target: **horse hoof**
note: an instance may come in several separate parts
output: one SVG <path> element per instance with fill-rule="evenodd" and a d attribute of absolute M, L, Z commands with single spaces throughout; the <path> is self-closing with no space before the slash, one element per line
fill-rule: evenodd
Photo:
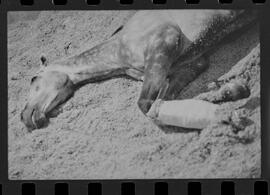
<path fill-rule="evenodd" d="M 250 90 L 245 82 L 239 81 L 234 81 L 236 82 L 231 82 L 224 85 L 220 90 L 221 95 L 223 100 L 228 101 L 235 101 L 240 99 L 247 98 L 250 94 Z"/>

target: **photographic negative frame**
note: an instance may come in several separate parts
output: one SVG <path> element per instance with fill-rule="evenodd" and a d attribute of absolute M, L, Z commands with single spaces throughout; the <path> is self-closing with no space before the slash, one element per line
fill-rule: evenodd
<path fill-rule="evenodd" d="M 99 186 L 97 189 L 102 188 L 102 194 L 113 192 L 117 194 L 121 193 L 121 188 L 124 194 L 124 192 L 127 187 L 133 189 L 137 193 L 141 192 L 146 194 L 151 193 L 156 193 L 165 189 L 169 193 L 192 193 L 192 190 L 199 189 L 204 194 L 215 194 L 219 193 L 221 189 L 226 189 L 226 185 L 233 188 L 236 194 L 251 193 L 260 186 L 267 188 L 269 175 L 269 157 L 268 153 L 269 143 L 269 133 L 267 130 L 269 126 L 268 118 L 269 106 L 269 99 L 268 95 L 269 93 L 268 78 L 267 73 L 269 73 L 268 67 L 267 65 L 269 61 L 267 53 L 270 41 L 268 35 L 268 21 L 265 19 L 268 18 L 269 2 L 266 2 L 262 4 L 251 2 L 235 1 L 230 4 L 221 4 L 215 1 L 201 2 L 198 4 L 187 4 L 185 1 L 181 2 L 171 0 L 166 2 L 166 4 L 154 4 L 150 1 L 148 2 L 144 2 L 137 0 L 130 4 L 122 4 L 118 1 L 106 2 L 102 1 L 99 5 L 88 5 L 83 1 L 73 1 L 71 0 L 67 1 L 65 5 L 54 5 L 51 1 L 35 2 L 31 6 L 27 5 L 22 6 L 19 1 L 12 0 L 6 1 L 2 0 L 0 6 L 1 22 L 3 29 L 1 26 L 1 49 L 0 54 L 2 58 L 1 75 L 1 90 L 4 95 L 1 96 L 1 118 L 2 122 L 1 129 L 1 156 L 2 162 L 0 166 L 1 174 L 0 173 L 3 194 L 10 194 L 19 193 L 29 186 L 32 187 L 31 183 L 35 183 L 34 187 L 37 194 L 41 194 L 45 192 L 41 189 L 49 190 L 45 194 L 53 193 L 54 190 L 59 190 L 67 188 L 71 194 L 76 192 L 87 193 L 88 184 L 90 183 L 89 188 L 96 189 L 93 186 Z M 261 82 L 259 86 L 261 87 L 260 95 L 261 115 L 261 165 L 259 174 L 255 170 L 254 178 L 248 176 L 246 177 L 237 176 L 237 171 L 243 168 L 239 165 L 241 168 L 235 170 L 236 174 L 235 176 L 221 177 L 216 173 L 216 177 L 196 176 L 199 169 L 194 169 L 195 178 L 191 176 L 191 172 L 185 177 L 173 177 L 167 176 L 163 177 L 157 176 L 148 176 L 144 177 L 143 174 L 137 177 L 131 175 L 124 177 L 112 175 L 105 177 L 100 177 L 100 175 L 96 177 L 63 177 L 56 173 L 54 177 L 29 177 L 24 177 L 21 170 L 13 169 L 13 167 L 17 167 L 20 169 L 24 169 L 27 165 L 19 166 L 19 163 L 31 163 L 31 158 L 29 161 L 29 155 L 21 156 L 27 160 L 19 162 L 20 158 L 12 158 L 10 151 L 13 152 L 11 145 L 13 140 L 16 140 L 7 136 L 14 134 L 17 135 L 16 141 L 20 141 L 21 137 L 26 140 L 28 132 L 24 129 L 22 134 L 21 129 L 15 130 L 14 129 L 10 132 L 11 127 L 9 121 L 12 121 L 9 116 L 13 116 L 10 109 L 14 107 L 10 104 L 10 100 L 13 96 L 16 101 L 25 103 L 27 98 L 23 95 L 23 100 L 14 97 L 15 93 L 9 94 L 10 90 L 15 83 L 18 83 L 22 85 L 26 85 L 24 80 L 30 80 L 34 74 L 34 70 L 38 70 L 37 65 L 31 65 L 35 62 L 30 60 L 29 64 L 30 68 L 20 74 L 14 74 L 14 70 L 18 70 L 19 65 L 14 69 L 9 69 L 11 64 L 19 61 L 20 60 L 27 66 L 27 55 L 25 62 L 24 59 L 18 59 L 12 62 L 10 54 L 10 46 L 16 47 L 16 45 L 9 44 L 10 41 L 8 36 L 11 31 L 9 31 L 9 21 L 8 19 L 9 15 L 18 12 L 40 11 L 44 13 L 46 10 L 50 16 L 52 12 L 56 12 L 51 10 L 56 10 L 60 18 L 62 13 L 67 12 L 67 10 L 71 10 L 75 11 L 80 10 L 81 16 L 84 16 L 88 12 L 100 12 L 96 10 L 102 10 L 105 14 L 113 10 L 120 10 L 120 14 L 127 12 L 127 14 L 134 14 L 129 10 L 146 10 L 150 11 L 154 9 L 162 10 L 171 9 L 175 11 L 179 9 L 194 9 L 199 10 L 208 9 L 219 10 L 217 9 L 234 10 L 257 10 L 258 14 L 259 26 L 258 37 L 254 38 L 254 43 L 251 35 L 244 37 L 243 40 L 238 41 L 242 43 L 245 41 L 253 42 L 247 45 L 251 48 L 255 48 L 253 44 L 257 43 L 255 40 L 259 40 L 260 59 L 259 61 L 262 65 L 259 70 Z M 85 38 L 87 41 L 84 46 L 80 46 L 81 42 L 79 41 L 73 45 L 67 42 L 66 44 L 59 42 L 59 46 L 64 46 L 60 52 L 56 54 L 56 49 L 49 52 L 49 57 L 48 61 L 57 60 L 61 57 L 65 58 L 73 55 L 74 54 L 79 54 L 88 48 L 89 49 L 93 46 L 97 45 L 108 38 L 111 34 L 118 33 L 118 29 L 116 23 L 121 24 L 119 23 L 127 24 L 131 17 L 127 16 L 116 17 L 119 15 L 112 13 L 116 15 L 115 19 L 111 16 L 104 17 L 101 13 L 100 17 L 103 18 L 98 20 L 91 16 L 92 20 L 97 20 L 97 23 L 94 22 L 92 26 L 96 24 L 96 28 L 99 26 L 106 26 L 108 30 L 104 30 L 104 35 L 99 32 L 93 33 L 95 29 L 93 29 L 92 35 L 95 39 Z M 53 24 L 52 27 L 46 30 L 59 30 L 59 32 L 52 35 L 52 41 L 55 44 L 57 37 L 53 37 L 57 35 L 59 40 L 61 38 L 66 42 L 68 38 L 64 37 L 67 30 L 52 29 L 60 25 L 65 25 L 64 21 L 59 19 L 59 24 Z M 62 133 L 61 132 L 63 124 L 61 124 L 61 120 L 57 116 L 55 123 L 61 127 L 61 128 L 56 128 L 56 126 L 49 125 L 47 131 L 45 131 L 46 136 L 58 137 L 52 134 L 52 130 Z M 119 101 L 115 98 L 116 103 L 109 102 L 113 100 L 112 98 L 103 109 L 107 106 L 112 106 L 110 114 L 111 118 L 109 117 L 106 119 L 114 120 L 120 112 L 116 111 L 114 106 L 119 105 Z M 207 150 L 200 151 L 200 149 L 207 148 L 207 140 L 199 140 L 204 147 L 198 148 L 199 153 L 189 158 L 201 157 L 202 154 L 206 155 L 209 151 Z M 13 154 L 15 155 L 22 155 L 23 146 L 27 150 L 35 145 L 27 145 L 26 142 L 22 142 L 20 149 L 16 144 L 18 152 Z M 26 30 L 14 35 L 20 36 L 22 33 L 26 33 L 25 37 L 21 37 L 21 39 L 26 38 L 31 42 L 31 35 L 35 36 L 31 30 Z M 128 83 L 114 83 L 114 86 L 120 85 L 118 89 L 122 87 L 130 87 L 134 81 L 128 81 Z M 147 127 L 144 133 L 145 133 L 147 138 L 151 134 L 157 137 L 160 133 L 151 131 L 147 132 Z M 122 117 L 127 116 L 122 120 L 127 120 L 138 111 L 131 112 L 133 114 L 129 116 L 124 111 L 121 112 L 125 113 Z M 250 136 L 255 132 L 250 130 L 245 134 L 240 132 L 240 136 Z M 233 54 L 231 58 L 235 57 L 236 62 L 243 58 L 239 52 L 241 49 L 236 51 L 239 58 L 238 60 Z M 18 116 L 22 107 L 16 105 L 15 114 L 14 115 Z M 141 153 L 141 155 L 145 154 L 145 161 L 150 159 L 146 157 L 156 157 L 154 156 L 148 155 L 146 150 Z M 69 116 L 65 119 L 61 118 L 65 121 L 72 118 L 72 113 L 76 119 L 76 113 L 69 112 Z M 104 166 L 102 170 L 107 170 L 103 174 L 110 171 L 111 166 L 109 162 L 108 167 Z M 109 88 L 114 91 L 118 88 L 113 89 L 113 87 L 109 85 L 107 86 L 103 86 L 105 91 Z M 133 91 L 137 91 L 141 90 L 141 86 L 133 86 L 134 87 Z M 254 98 L 251 101 L 251 105 L 258 103 L 258 99 Z M 86 93 L 92 88 L 84 88 L 85 92 L 80 93 L 81 96 Z M 105 21 L 112 17 L 115 23 L 109 25 L 110 21 Z M 88 107 L 87 101 L 89 97 L 81 101 L 86 104 L 85 107 Z M 152 122 L 146 121 L 144 122 L 140 121 L 139 122 L 143 123 L 141 127 Z M 18 45 L 17 47 L 28 49 L 24 43 L 22 46 Z M 228 57 L 225 56 L 224 64 L 228 64 Z M 25 90 L 29 89 L 29 85 L 21 88 L 21 90 Z M 75 24 L 74 31 L 70 32 L 71 36 L 77 30 Z M 104 149 L 109 149 L 112 145 L 107 141 L 108 146 Z M 168 147 L 171 145 L 165 141 L 164 147 Z M 109 132 L 106 136 L 106 131 L 104 131 L 103 137 L 110 136 Z M 161 144 L 152 145 L 157 146 L 156 150 L 162 150 L 162 148 L 157 147 Z M 133 136 L 140 135 L 139 129 Z M 94 101 L 97 97 L 92 96 L 90 100 Z M 64 132 L 68 134 L 72 133 L 72 127 L 71 130 Z M 196 154 L 196 145 L 194 141 L 194 147 L 193 149 Z M 234 46 L 226 48 L 230 50 L 237 47 Z M 11 160 L 14 164 L 17 160 L 18 165 L 10 164 Z M 98 98 L 102 97 L 103 92 L 100 92 Z M 252 159 L 246 159 L 248 162 L 253 163 Z M 23 42 L 23 40 L 14 41 L 15 44 L 19 43 L 19 41 Z M 40 50 L 44 50 L 47 48 L 40 46 Z M 165 135 L 174 136 L 173 132 Z M 21 26 L 26 25 L 26 29 L 28 29 L 27 25 L 22 22 Z M 115 97 L 119 97 L 120 101 L 120 95 L 115 93 Z M 205 131 L 200 131 L 198 135 L 205 133 Z M 129 131 L 130 134 L 134 133 L 134 129 Z M 100 140 L 99 144 L 106 145 L 106 141 L 104 144 Z M 24 58 L 14 52 L 15 57 L 18 56 Z M 127 160 L 127 156 L 123 156 L 123 160 Z M 16 173 L 18 175 L 22 174 L 22 177 L 16 177 Z M 70 21 L 67 20 L 67 23 L 75 19 L 71 17 Z M 23 16 L 19 15 L 18 17 L 24 20 Z M 27 139 L 33 141 L 30 135 Z M 121 155 L 116 158 L 121 161 Z M 77 25 L 79 26 L 82 21 L 78 21 Z M 117 130 L 117 125 L 115 137 L 118 133 L 121 136 Z M 99 86 L 95 86 L 97 90 L 100 88 L 100 84 Z M 75 97 L 78 101 L 82 97 Z M 227 74 L 230 69 L 224 70 Z M 105 117 L 103 112 L 99 115 Z M 131 103 L 136 106 L 136 101 Z M 77 111 L 78 116 L 80 116 L 80 111 Z M 68 171 L 64 166 L 63 171 Z M 242 55 L 246 57 L 248 52 Z M 125 122 L 124 124 L 123 131 L 126 127 Z M 139 143 L 138 148 L 143 147 Z M 133 172 L 127 169 L 125 169 L 130 173 Z M 233 164 L 232 166 L 228 166 L 233 170 Z M 207 76 L 212 75 L 212 71 Z M 115 123 L 109 123 L 107 125 L 111 125 Z M 153 148 L 149 148 L 150 153 Z M 160 155 L 160 157 L 164 158 L 164 155 Z M 44 170 L 48 170 L 46 165 Z M 151 165 L 147 168 L 151 170 Z M 138 92 L 137 95 L 134 99 L 138 98 Z M 236 44 L 237 40 L 232 42 Z M 93 120 L 92 123 L 99 120 Z M 68 150 L 63 152 L 72 152 Z M 200 83 L 204 84 L 201 79 Z M 60 146 L 56 153 L 59 152 Z M 37 170 L 38 167 L 32 168 Z M 31 175 L 30 172 L 26 172 L 26 173 Z M 228 181 L 233 181 L 233 183 L 227 182 Z M 32 29 L 36 26 L 32 25 Z M 36 56 L 37 60 L 40 56 Z M 20 90 L 19 86 L 16 90 Z M 122 107 L 123 111 L 126 107 Z M 191 135 L 186 135 L 184 136 L 188 137 Z M 162 141 L 162 137 L 161 135 L 160 141 Z M 192 135 L 191 138 L 196 139 Z M 259 152 L 255 150 L 251 152 Z M 61 170 L 61 166 L 57 168 Z M 159 168 L 155 168 L 160 172 Z M 154 171 L 150 171 L 150 173 L 154 173 Z M 29 185 L 21 185 L 25 183 Z M 125 90 L 120 93 L 125 93 Z M 18 91 L 18 96 L 21 94 Z M 72 105 L 67 105 L 73 108 Z M 18 123 L 20 122 L 17 116 Z M 39 141 L 36 136 L 36 141 Z M 69 137 L 63 137 L 66 138 L 72 139 Z M 247 166 L 247 163 L 242 166 Z M 90 28 L 92 25 L 88 24 Z M 102 105 L 97 108 L 100 109 Z M 67 110 L 70 108 L 63 108 Z M 85 113 L 89 115 L 92 113 Z M 51 44 L 47 47 L 50 48 Z M 39 22 L 45 22 L 44 20 Z M 47 33 L 45 31 L 41 33 Z M 75 37 L 79 39 L 79 36 Z M 247 62 L 250 62 L 248 58 Z M 189 95 L 187 90 L 187 96 Z M 92 121 L 89 118 L 87 120 Z M 84 120 L 83 123 L 87 123 Z M 229 154 L 233 156 L 235 154 Z M 195 159 L 196 161 L 201 159 Z M 173 170 L 173 166 L 170 168 Z M 85 172 L 82 168 L 82 172 Z M 43 26 L 46 27 L 45 23 Z M 60 36 L 62 32 L 62 37 Z M 188 171 L 188 166 L 186 168 Z M 201 169 L 206 169 L 202 167 Z M 42 16 L 45 17 L 45 14 Z M 96 90 L 95 93 L 98 93 Z M 89 46 L 85 45 L 89 44 Z M 13 73 L 9 74 L 9 72 Z M 191 95 L 192 91 L 190 91 Z M 95 113 L 97 113 L 96 109 Z M 229 151 L 229 153 L 233 151 Z"/>

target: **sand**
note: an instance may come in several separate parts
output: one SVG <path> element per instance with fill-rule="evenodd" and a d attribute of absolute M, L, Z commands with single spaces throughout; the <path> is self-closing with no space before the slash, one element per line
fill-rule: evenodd
<path fill-rule="evenodd" d="M 39 59 L 42 52 L 51 61 L 79 53 L 109 38 L 114 31 L 123 24 L 133 15 L 135 11 L 91 11 L 87 12 L 77 11 L 51 11 L 53 12 L 15 13 L 9 13 L 8 43 L 8 151 L 9 179 L 90 179 L 185 178 L 256 178 L 261 176 L 261 149 L 260 100 L 260 51 L 258 27 L 256 26 L 242 35 L 236 40 L 223 46 L 210 56 L 210 68 L 197 79 L 186 87 L 181 94 L 180 98 L 198 98 L 207 94 L 211 96 L 211 91 L 207 92 L 207 84 L 216 79 L 239 79 L 244 76 L 249 79 L 248 84 L 252 94 L 247 98 L 233 102 L 226 102 L 222 104 L 225 113 L 234 110 L 244 112 L 249 122 L 245 123 L 243 128 L 237 131 L 229 125 L 223 124 L 214 124 L 201 131 L 173 132 L 165 132 L 157 127 L 141 113 L 136 104 L 140 91 L 142 83 L 124 78 L 119 78 L 93 84 L 89 84 L 79 89 L 72 98 L 64 105 L 62 113 L 52 120 L 47 128 L 28 132 L 20 120 L 20 113 L 26 102 L 29 89 L 29 83 L 32 76 L 39 68 Z"/>

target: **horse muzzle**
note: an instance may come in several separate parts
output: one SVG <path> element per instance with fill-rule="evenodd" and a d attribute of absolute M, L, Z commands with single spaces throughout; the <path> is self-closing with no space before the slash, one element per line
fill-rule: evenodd
<path fill-rule="evenodd" d="M 25 125 L 29 131 L 31 131 L 35 129 L 39 129 L 44 127 L 48 125 L 49 121 L 46 117 L 44 113 L 36 106 L 31 106 L 28 104 L 27 104 L 21 113 L 21 120 Z"/>

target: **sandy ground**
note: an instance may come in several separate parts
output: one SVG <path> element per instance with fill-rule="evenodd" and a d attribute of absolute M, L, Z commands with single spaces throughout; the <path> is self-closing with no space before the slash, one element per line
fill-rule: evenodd
<path fill-rule="evenodd" d="M 210 68 L 196 80 L 186 87 L 181 94 L 180 98 L 210 95 L 214 92 L 206 92 L 206 87 L 208 83 L 216 79 L 237 79 L 244 77 L 249 79 L 248 85 L 251 90 L 250 97 L 234 102 L 223 103 L 224 112 L 236 110 L 244 113 L 249 120 L 241 131 L 236 131 L 231 126 L 223 124 L 214 124 L 199 132 L 164 132 L 157 127 L 140 112 L 136 104 L 141 89 L 142 83 L 122 78 L 114 79 L 94 84 L 88 84 L 77 91 L 72 99 L 65 104 L 63 113 L 53 119 L 48 127 L 29 133 L 20 121 L 20 113 L 26 101 L 31 77 L 39 68 L 39 60 L 41 53 L 46 54 L 50 61 L 79 53 L 95 45 L 108 38 L 118 27 L 126 22 L 134 13 L 133 11 L 83 12 L 72 12 L 10 13 L 8 31 L 8 114 L 9 120 L 8 139 L 9 179 L 101 179 L 124 178 L 239 178 L 260 177 L 261 172 L 260 111 L 260 64 L 259 35 L 257 26 L 246 32 L 236 40 L 218 49 L 210 58 Z"/>

